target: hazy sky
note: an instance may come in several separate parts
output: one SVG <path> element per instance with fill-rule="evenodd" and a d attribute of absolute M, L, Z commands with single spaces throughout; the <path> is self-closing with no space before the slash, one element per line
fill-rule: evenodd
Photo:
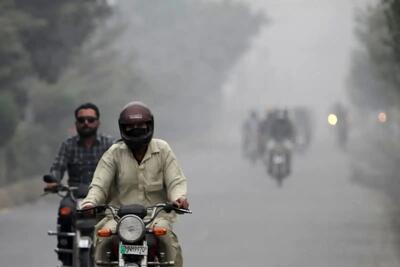
<path fill-rule="evenodd" d="M 269 22 L 254 40 L 250 50 L 235 67 L 224 87 L 227 109 L 247 109 L 252 107 L 261 108 L 273 105 L 285 105 L 306 104 L 322 108 L 338 99 L 345 100 L 346 80 L 350 69 L 351 52 L 357 45 L 354 29 L 355 25 L 354 19 L 357 8 L 364 7 L 371 1 L 340 0 L 336 1 L 326 0 L 266 0 L 262 1 L 242 0 L 251 4 L 252 8 L 258 12 L 265 12 L 269 18 Z M 246 105 L 238 105 L 239 101 Z"/>

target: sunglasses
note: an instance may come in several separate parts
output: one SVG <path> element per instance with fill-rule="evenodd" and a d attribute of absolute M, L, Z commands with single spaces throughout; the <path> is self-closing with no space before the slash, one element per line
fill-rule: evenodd
<path fill-rule="evenodd" d="M 96 117 L 77 117 L 77 122 L 82 124 L 85 123 L 86 120 L 88 123 L 92 123 L 98 120 Z"/>

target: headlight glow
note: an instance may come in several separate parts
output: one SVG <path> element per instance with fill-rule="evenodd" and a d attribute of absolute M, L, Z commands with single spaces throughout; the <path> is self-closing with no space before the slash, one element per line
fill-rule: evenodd
<path fill-rule="evenodd" d="M 386 122 L 387 120 L 387 114 L 384 112 L 380 112 L 378 115 L 378 121 L 382 123 Z"/>
<path fill-rule="evenodd" d="M 143 222 L 138 216 L 134 215 L 127 215 L 122 218 L 119 222 L 117 226 L 117 233 L 121 240 L 127 243 L 134 243 L 139 240 L 143 237 L 146 231 L 145 226 Z"/>
<path fill-rule="evenodd" d="M 328 123 L 333 126 L 337 124 L 338 120 L 337 116 L 336 115 L 331 113 L 330 115 L 329 113 L 328 119 Z"/>

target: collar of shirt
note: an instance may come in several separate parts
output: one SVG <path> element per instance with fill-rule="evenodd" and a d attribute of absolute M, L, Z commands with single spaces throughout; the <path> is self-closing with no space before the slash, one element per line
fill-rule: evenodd
<path fill-rule="evenodd" d="M 157 146 L 156 142 L 152 139 L 150 143 L 149 144 L 148 148 L 144 157 L 142 161 L 143 162 L 144 162 L 149 159 L 152 155 L 160 152 L 160 148 Z"/>
<path fill-rule="evenodd" d="M 78 135 L 76 135 L 77 139 L 75 140 L 77 140 L 77 144 L 79 145 L 83 145 L 81 137 Z M 101 140 L 100 141 L 100 137 L 97 133 L 96 137 L 96 141 L 95 144 L 96 145 L 100 144 Z"/>

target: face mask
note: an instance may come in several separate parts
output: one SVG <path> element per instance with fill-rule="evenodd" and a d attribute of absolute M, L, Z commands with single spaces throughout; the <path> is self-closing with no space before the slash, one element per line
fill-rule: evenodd
<path fill-rule="evenodd" d="M 147 129 L 145 128 L 132 128 L 130 129 L 125 131 L 126 133 L 126 135 L 133 137 L 139 137 L 143 136 L 147 134 Z"/>

